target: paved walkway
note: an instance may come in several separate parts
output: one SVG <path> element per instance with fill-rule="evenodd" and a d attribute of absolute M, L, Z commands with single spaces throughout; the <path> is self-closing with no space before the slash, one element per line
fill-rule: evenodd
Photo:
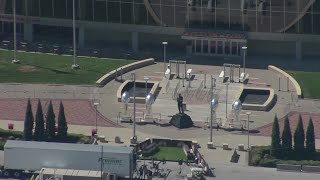
<path fill-rule="evenodd" d="M 80 125 L 88 125 L 95 126 L 96 122 L 96 113 L 91 100 L 77 99 L 53 99 L 53 100 L 49 99 L 41 99 L 41 102 L 44 116 L 46 116 L 47 111 L 50 100 L 52 101 L 54 112 L 57 120 L 59 112 L 60 101 L 64 106 L 65 113 L 66 119 L 69 124 Z M 24 121 L 27 103 L 27 99 L 21 99 L 15 98 L 17 99 L 0 99 L 0 119 L 12 120 L 19 121 Z M 103 116 L 99 113 L 97 113 L 97 126 L 117 127 L 121 126 Z M 34 117 L 35 116 L 38 102 L 38 99 L 31 99 L 32 109 Z"/>

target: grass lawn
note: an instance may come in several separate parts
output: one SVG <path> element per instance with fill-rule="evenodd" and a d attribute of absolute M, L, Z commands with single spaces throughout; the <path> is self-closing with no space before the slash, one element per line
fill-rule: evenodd
<path fill-rule="evenodd" d="M 77 58 L 76 61 L 80 66 L 80 70 L 74 70 L 70 68 L 73 62 L 73 57 L 71 56 L 50 55 L 46 54 L 41 54 L 18 52 L 17 57 L 21 62 L 21 64 L 12 64 L 11 61 L 13 58 L 13 51 L 0 50 L 0 83 L 13 83 L 11 82 L 20 83 L 33 83 L 56 84 L 93 84 L 102 76 L 118 67 L 122 66 L 126 64 L 126 60 L 101 59 L 97 58 Z"/>
<path fill-rule="evenodd" d="M 176 161 L 180 159 L 183 159 L 185 162 L 187 159 L 187 157 L 184 152 L 182 148 L 178 147 L 159 147 L 160 150 L 156 153 L 154 155 L 147 157 L 143 157 L 147 159 L 156 158 L 158 160 L 163 160 L 163 159 L 171 161 Z"/>
<path fill-rule="evenodd" d="M 320 80 L 320 72 L 310 72 L 292 71 L 287 72 L 294 77 L 292 78 L 295 78 L 299 84 L 302 90 L 303 96 L 307 98 L 311 98 L 320 99 L 320 84 L 318 83 Z"/>

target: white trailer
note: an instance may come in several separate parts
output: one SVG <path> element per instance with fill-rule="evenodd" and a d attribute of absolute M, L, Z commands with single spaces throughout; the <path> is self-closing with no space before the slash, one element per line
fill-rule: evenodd
<path fill-rule="evenodd" d="M 78 144 L 57 143 L 25 141 L 14 141 L 8 140 L 4 147 L 4 166 L 3 175 L 8 176 L 12 175 L 16 177 L 21 175 L 21 171 L 38 171 L 44 168 L 73 169 L 83 170 L 102 171 L 106 173 L 113 173 L 121 177 L 132 177 L 133 171 L 135 165 L 133 151 L 132 147 L 104 145 Z"/>

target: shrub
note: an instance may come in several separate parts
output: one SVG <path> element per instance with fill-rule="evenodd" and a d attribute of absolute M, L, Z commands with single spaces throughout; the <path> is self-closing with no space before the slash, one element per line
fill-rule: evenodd
<path fill-rule="evenodd" d="M 277 116 L 275 116 L 273 124 L 271 139 L 271 155 L 275 157 L 279 157 L 281 152 L 281 146 L 280 141 L 281 143 L 280 137 L 280 133 L 278 120 Z"/>
<path fill-rule="evenodd" d="M 23 138 L 23 133 L 20 131 L 15 131 L 0 129 L 0 137 L 4 138 L 5 139 L 9 137 L 9 136 L 20 137 L 18 138 Z"/>
<path fill-rule="evenodd" d="M 304 155 L 305 157 L 304 151 L 305 153 L 304 140 L 305 142 L 304 128 L 303 126 L 301 114 L 300 113 L 299 118 L 298 124 L 297 126 L 294 135 L 294 151 L 297 159 L 303 159 Z"/>
<path fill-rule="evenodd" d="M 10 136 L 9 135 L 8 140 L 15 140 L 15 137 L 14 136 Z"/>
<path fill-rule="evenodd" d="M 45 139 L 44 119 L 42 107 L 40 100 L 38 100 L 38 103 L 36 112 L 35 123 L 36 121 L 34 135 L 34 140 L 41 141 L 45 140 L 46 138 Z"/>
<path fill-rule="evenodd" d="M 55 116 L 52 104 L 52 103 L 50 100 L 47 112 L 46 121 L 46 128 L 45 133 L 49 141 L 53 140 L 55 137 Z"/>
<path fill-rule="evenodd" d="M 278 159 L 261 159 L 259 163 L 259 166 L 266 167 L 275 168 L 276 166 L 277 163 L 278 165 Z"/>
<path fill-rule="evenodd" d="M 312 119 L 310 117 L 309 123 L 307 128 L 306 137 L 306 151 L 307 155 L 309 158 L 312 157 L 312 156 L 315 151 L 315 140 L 314 127 Z"/>
<path fill-rule="evenodd" d="M 289 119 L 287 115 L 284 122 L 284 128 L 282 134 L 282 155 L 284 158 L 288 158 L 291 157 L 292 151 L 292 135 L 290 127 Z"/>
<path fill-rule="evenodd" d="M 66 143 L 79 143 L 88 144 L 90 140 L 90 138 L 84 135 L 80 134 L 68 134 L 66 138 L 62 139 L 58 139 L 57 141 L 59 142 Z"/>
<path fill-rule="evenodd" d="M 33 138 L 33 133 L 34 119 L 32 111 L 30 99 L 28 99 L 28 101 L 26 111 L 24 125 L 24 139 L 28 141 L 32 140 Z"/>
<path fill-rule="evenodd" d="M 58 139 L 63 139 L 67 137 L 68 126 L 67 123 L 65 116 L 64 109 L 64 105 L 63 107 L 62 100 L 60 103 L 58 119 L 58 123 L 57 136 Z"/>
<path fill-rule="evenodd" d="M 270 146 L 253 146 L 251 150 L 252 157 L 251 160 L 250 164 L 254 166 L 258 166 L 260 162 L 260 160 L 262 160 L 266 154 L 270 155 Z"/>
<path fill-rule="evenodd" d="M 6 142 L 4 141 L 0 141 L 0 150 L 4 150 L 4 146 Z"/>

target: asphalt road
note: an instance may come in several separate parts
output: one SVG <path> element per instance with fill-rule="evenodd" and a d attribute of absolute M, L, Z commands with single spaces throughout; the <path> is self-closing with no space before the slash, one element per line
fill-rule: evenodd
<path fill-rule="evenodd" d="M 319 174 L 315 173 L 309 173 L 291 172 L 277 171 L 276 169 L 272 168 L 250 167 L 246 166 L 242 166 L 238 164 L 231 164 L 227 163 L 229 164 L 215 164 L 214 169 L 215 167 L 214 172 L 215 176 L 212 180 L 229 180 L 233 179 L 244 180 L 271 180 L 269 179 L 276 180 L 288 180 L 286 179 L 295 180 L 299 180 L 303 179 L 308 180 L 319 180 Z M 0 151 L 0 163 L 3 164 L 3 151 Z M 174 175 L 174 174 L 178 174 L 173 172 L 172 173 L 172 177 L 171 177 L 173 180 L 178 179 L 176 180 L 180 179 L 179 177 Z M 0 180 L 9 180 L 9 179 L 0 178 Z M 180 166 L 176 165 L 176 169 Z M 15 179 L 10 179 L 10 180 L 14 180 Z M 210 179 L 212 178 L 207 178 Z"/>
<path fill-rule="evenodd" d="M 286 179 L 295 180 L 299 180 L 303 179 L 310 180 L 319 180 L 320 175 L 316 173 L 312 173 L 290 172 L 278 171 L 274 168 L 267 168 L 253 167 L 241 166 L 234 164 L 229 164 L 225 165 L 216 165 L 214 170 L 215 174 L 215 180 L 228 180 L 232 179 L 247 180 L 271 180 L 269 179 L 276 180 L 288 180 Z"/>

